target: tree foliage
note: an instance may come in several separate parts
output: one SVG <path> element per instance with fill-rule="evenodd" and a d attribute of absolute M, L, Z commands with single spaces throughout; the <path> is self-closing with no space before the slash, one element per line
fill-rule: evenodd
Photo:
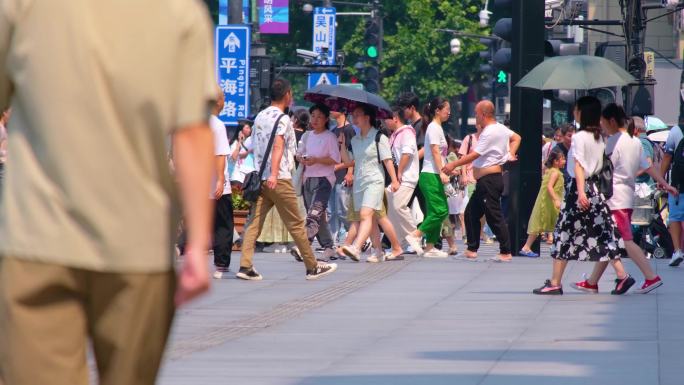
<path fill-rule="evenodd" d="M 382 0 L 384 38 L 380 64 L 383 75 L 383 96 L 392 101 L 400 92 L 412 90 L 423 100 L 432 96 L 451 98 L 465 92 L 469 83 L 479 76 L 479 50 L 483 48 L 477 39 L 460 38 L 462 43 L 460 55 L 450 54 L 449 43 L 453 35 L 435 30 L 442 28 L 457 30 L 461 32 L 489 35 L 489 31 L 479 26 L 478 14 L 485 0 Z M 276 66 L 302 63 L 296 55 L 296 48 L 312 49 L 312 14 L 301 11 L 304 1 L 290 0 L 290 35 L 261 35 L 261 41 L 267 44 L 269 54 L 273 59 Z M 363 59 L 365 46 L 363 36 L 366 17 L 340 16 L 337 20 L 336 38 L 338 49 L 346 52 L 345 71 L 341 81 L 349 82 L 349 75 L 363 76 L 353 68 L 356 62 Z M 306 86 L 306 75 L 286 75 L 293 82 L 297 96 Z M 218 0 L 205 0 L 216 18 Z M 361 11 L 364 9 L 339 5 L 337 11 Z"/>
<path fill-rule="evenodd" d="M 442 28 L 477 34 L 489 34 L 479 24 L 478 13 L 482 6 L 482 0 L 464 0 L 460 1 L 444 0 L 407 0 L 402 2 L 385 1 L 384 11 L 387 16 L 383 19 L 385 31 L 384 43 L 380 65 L 383 72 L 383 96 L 391 100 L 403 91 L 413 91 L 423 100 L 429 97 L 436 96 L 451 98 L 464 92 L 472 79 L 478 76 L 480 59 L 478 53 L 483 47 L 477 39 L 462 38 L 461 54 L 451 55 L 449 43 L 453 36 L 448 33 L 437 31 Z M 357 47 L 363 47 L 362 40 L 363 29 L 361 26 L 344 47 L 359 55 L 363 54 Z"/>

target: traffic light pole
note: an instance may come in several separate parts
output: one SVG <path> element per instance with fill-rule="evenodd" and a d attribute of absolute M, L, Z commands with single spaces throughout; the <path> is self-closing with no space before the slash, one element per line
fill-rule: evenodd
<path fill-rule="evenodd" d="M 523 137 L 518 153 L 518 161 L 509 165 L 509 200 L 508 221 L 512 251 L 517 252 L 525 242 L 527 237 L 527 225 L 541 182 L 541 143 L 543 114 L 542 109 L 543 98 L 542 91 L 515 87 L 522 77 L 544 60 L 544 0 L 513 1 L 512 79 L 511 102 L 511 128 Z M 539 252 L 539 242 L 532 247 L 535 252 Z"/>

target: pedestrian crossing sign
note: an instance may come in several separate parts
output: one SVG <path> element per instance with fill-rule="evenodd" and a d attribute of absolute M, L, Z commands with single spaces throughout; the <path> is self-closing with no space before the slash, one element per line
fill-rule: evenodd
<path fill-rule="evenodd" d="M 323 85 L 327 84 L 332 85 L 337 85 L 339 82 L 339 75 L 332 73 L 310 73 L 308 80 L 308 88 L 312 88 L 319 85 Z"/>

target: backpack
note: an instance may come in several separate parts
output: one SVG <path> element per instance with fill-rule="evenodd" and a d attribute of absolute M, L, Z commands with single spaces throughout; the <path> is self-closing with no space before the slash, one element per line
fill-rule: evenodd
<path fill-rule="evenodd" d="M 603 157 L 603 163 L 601 168 L 597 176 L 598 178 L 598 187 L 599 191 L 604 197 L 607 200 L 611 198 L 613 194 L 613 176 L 614 166 L 610 158 L 610 155 L 604 152 Z"/>
<path fill-rule="evenodd" d="M 389 186 L 391 183 L 391 178 L 385 167 L 383 162 L 380 158 L 379 147 L 379 143 L 382 136 L 386 136 L 379 130 L 378 130 L 375 137 L 375 141 L 377 157 L 378 162 L 382 168 L 384 172 L 385 186 Z M 395 173 L 396 171 L 396 163 L 394 158 L 394 154 L 392 154 L 392 164 L 393 164 L 395 168 Z"/>
<path fill-rule="evenodd" d="M 673 155 L 672 161 L 671 172 L 671 185 L 676 188 L 681 192 L 684 187 L 684 138 L 678 144 Z"/>
<path fill-rule="evenodd" d="M 660 172 L 661 168 L 662 161 L 664 157 L 664 151 L 663 146 L 653 141 L 648 138 L 645 138 L 648 143 L 650 143 L 653 149 L 653 154 L 652 165 L 656 171 Z"/>

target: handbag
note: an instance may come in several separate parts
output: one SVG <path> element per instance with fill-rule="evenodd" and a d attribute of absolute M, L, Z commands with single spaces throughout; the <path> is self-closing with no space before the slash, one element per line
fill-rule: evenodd
<path fill-rule="evenodd" d="M 603 153 L 603 163 L 601 168 L 597 176 L 598 178 L 598 186 L 599 192 L 603 195 L 605 199 L 610 199 L 613 194 L 613 176 L 614 166 L 610 158 L 610 155 Z"/>
<path fill-rule="evenodd" d="M 243 184 L 243 199 L 249 202 L 256 202 L 261 193 L 262 185 L 262 178 L 266 164 L 270 155 L 276 132 L 281 119 L 286 115 L 282 113 L 277 119 L 275 123 L 261 163 L 259 171 L 253 171 L 246 175 Z"/>
<path fill-rule="evenodd" d="M 297 196 L 302 196 L 304 173 L 305 168 L 304 164 L 300 162 L 294 174 L 293 179 L 293 185 L 295 192 Z M 309 131 L 308 131 L 303 134 L 301 141 L 303 150 L 302 153 L 306 154 L 306 140 L 308 139 L 308 135 Z"/>

